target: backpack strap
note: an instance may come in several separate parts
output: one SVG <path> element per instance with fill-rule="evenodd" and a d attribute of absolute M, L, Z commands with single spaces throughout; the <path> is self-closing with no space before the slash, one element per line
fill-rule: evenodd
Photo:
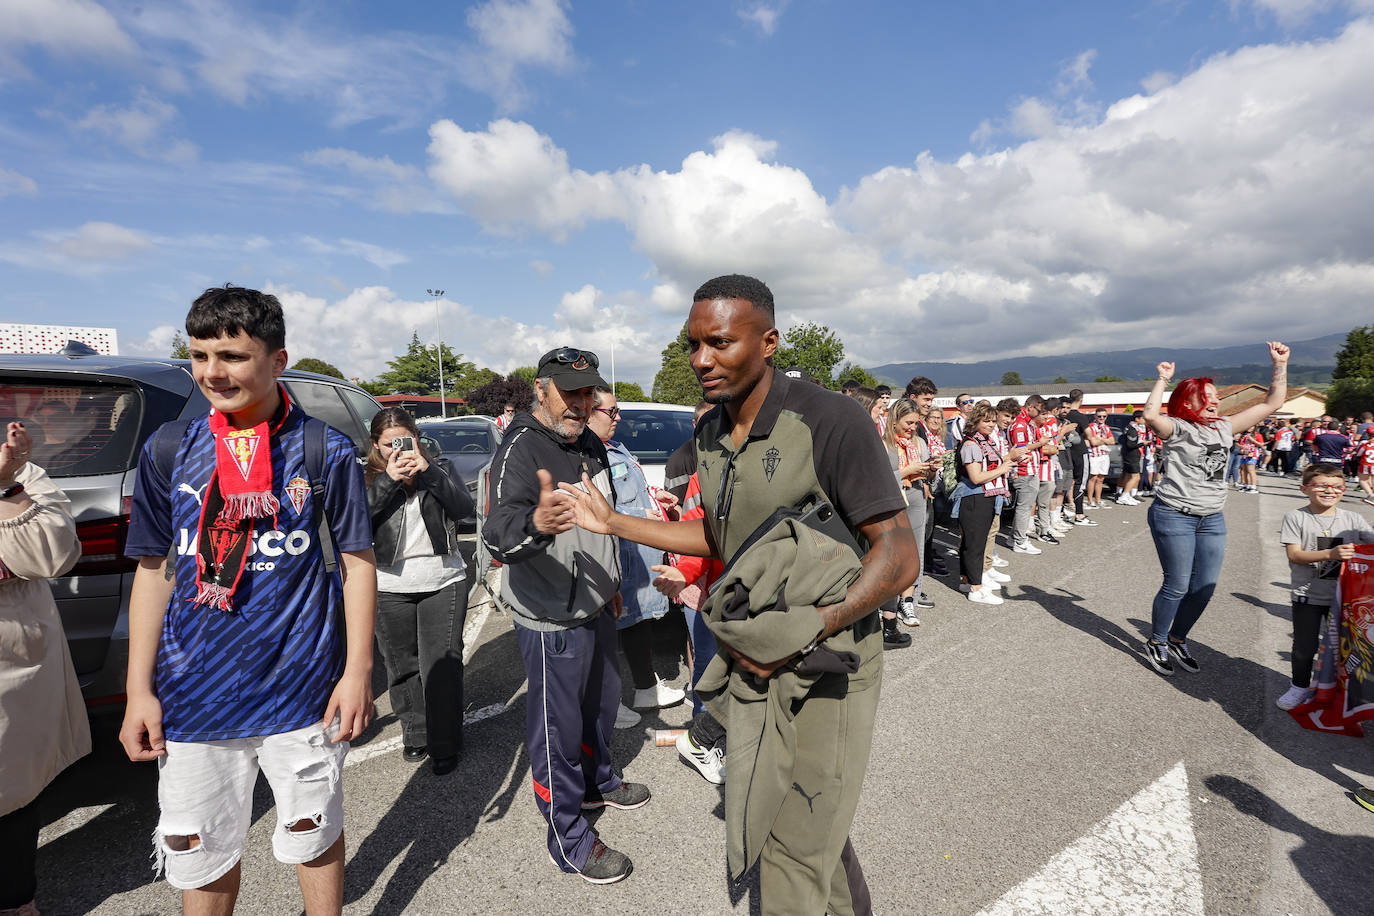
<path fill-rule="evenodd" d="M 338 570 L 339 560 L 334 544 L 330 522 L 324 501 L 325 460 L 328 426 L 323 420 L 308 415 L 304 423 L 304 461 L 306 473 L 310 480 L 313 506 L 318 525 L 317 534 L 327 574 Z"/>
<path fill-rule="evenodd" d="M 175 459 L 190 424 L 190 419 L 180 419 L 164 423 L 156 430 L 152 438 L 152 451 L 153 463 L 163 478 L 170 484 L 174 469 Z M 175 575 L 176 548 L 175 539 L 169 548 L 164 569 L 164 576 L 167 581 L 173 580 Z"/>

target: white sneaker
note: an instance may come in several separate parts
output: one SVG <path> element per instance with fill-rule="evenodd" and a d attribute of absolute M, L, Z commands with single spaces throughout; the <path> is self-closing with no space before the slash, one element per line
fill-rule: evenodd
<path fill-rule="evenodd" d="M 971 590 L 968 595 L 968 600 L 972 602 L 993 605 L 999 605 L 1003 603 L 1002 597 L 986 587 L 974 590 Z"/>
<path fill-rule="evenodd" d="M 696 769 L 706 781 L 715 785 L 722 785 L 725 779 L 725 771 L 722 751 L 718 748 L 703 750 L 690 740 L 689 733 L 685 732 L 676 737 L 675 745 L 681 758 Z"/>
<path fill-rule="evenodd" d="M 1001 589 L 1002 583 L 992 580 L 985 575 L 985 581 L 981 587 L 986 590 L 996 591 Z M 964 593 L 971 593 L 971 586 L 967 583 L 960 583 L 959 590 Z"/>
<path fill-rule="evenodd" d="M 1276 706 L 1283 710 L 1291 710 L 1297 706 L 1310 701 L 1315 695 L 1315 690 L 1311 688 L 1302 688 L 1290 684 L 1290 688 L 1276 700 Z"/>
<path fill-rule="evenodd" d="M 995 568 L 1004 568 L 1010 565 L 1008 561 L 995 554 L 992 561 L 992 566 Z"/>
<path fill-rule="evenodd" d="M 633 696 L 632 705 L 635 709 L 648 709 L 670 707 L 682 702 L 685 697 L 685 691 L 671 686 L 665 683 L 660 679 L 654 687 L 641 690 L 636 688 Z"/>
<path fill-rule="evenodd" d="M 1072 524 L 1061 521 L 1058 521 L 1051 523 L 1050 527 L 1053 532 L 1057 534 L 1066 534 L 1072 532 Z"/>
<path fill-rule="evenodd" d="M 983 575 L 984 579 L 989 579 L 995 582 L 1000 583 L 1010 582 L 1012 578 L 1009 574 L 1004 573 L 997 569 L 993 568 L 985 571 Z"/>
<path fill-rule="evenodd" d="M 1040 554 L 1044 551 L 1027 541 L 1026 543 L 1013 546 L 1013 552 L 1017 553 L 1035 555 Z"/>
<path fill-rule="evenodd" d="M 614 725 L 614 729 L 625 729 L 633 727 L 639 723 L 642 717 L 639 714 L 625 706 L 623 702 L 619 704 Z"/>

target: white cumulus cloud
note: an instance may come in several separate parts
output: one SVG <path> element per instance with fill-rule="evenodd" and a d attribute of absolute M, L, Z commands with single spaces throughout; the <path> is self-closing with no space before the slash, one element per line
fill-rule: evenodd
<path fill-rule="evenodd" d="M 37 184 L 33 179 L 20 173 L 0 167 L 0 198 L 13 193 L 23 196 L 33 196 L 37 194 Z"/>
<path fill-rule="evenodd" d="M 176 107 L 141 90 L 129 106 L 102 105 L 92 108 L 74 124 L 77 128 L 94 132 L 111 139 L 140 156 L 176 162 L 192 161 L 197 158 L 199 151 L 196 145 L 187 140 L 166 136 L 164 129 L 179 116 Z"/>
<path fill-rule="evenodd" d="M 524 71 L 537 68 L 556 73 L 566 73 L 575 65 L 575 57 L 572 45 L 573 27 L 567 16 L 568 4 L 562 0 L 488 0 L 468 10 L 467 21 L 475 39 L 462 54 L 462 71 L 468 84 L 490 94 L 506 112 L 517 110 L 527 104 L 529 93 L 522 79 Z"/>

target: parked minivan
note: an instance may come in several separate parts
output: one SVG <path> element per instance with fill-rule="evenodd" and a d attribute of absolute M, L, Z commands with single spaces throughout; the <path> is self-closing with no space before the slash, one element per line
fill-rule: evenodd
<path fill-rule="evenodd" d="M 119 704 L 123 699 L 128 637 L 128 600 L 136 562 L 123 557 L 138 458 L 144 441 L 165 421 L 202 415 L 210 407 L 191 377 L 189 361 L 105 356 L 82 344 L 74 342 L 55 355 L 0 355 L 0 424 L 22 419 L 34 442 L 31 458 L 69 495 L 83 551 L 74 569 L 51 582 L 79 680 L 89 705 Z M 339 379 L 289 369 L 281 379 L 293 400 L 305 410 L 350 436 L 363 456 L 370 444 L 368 426 L 379 405 L 367 392 Z"/>

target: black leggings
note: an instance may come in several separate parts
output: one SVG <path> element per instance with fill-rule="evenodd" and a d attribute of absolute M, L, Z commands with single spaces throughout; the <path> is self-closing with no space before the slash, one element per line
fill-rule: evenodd
<path fill-rule="evenodd" d="M 1329 610 L 1329 607 L 1293 602 L 1292 606 L 1293 626 L 1293 638 L 1291 658 L 1292 683 L 1299 687 L 1309 687 L 1315 657 L 1319 642 L 1323 622 Z"/>
<path fill-rule="evenodd" d="M 1071 496 L 1076 516 L 1081 517 L 1085 514 L 1084 510 L 1087 476 L 1086 472 L 1087 464 L 1087 451 L 1070 450 L 1070 454 L 1073 474 L 1073 482 L 1071 488 Z"/>
<path fill-rule="evenodd" d="M 649 689 L 656 685 L 657 677 L 653 664 L 653 619 L 648 619 L 618 631 L 620 647 L 628 665 L 634 687 L 639 690 Z"/>
<path fill-rule="evenodd" d="M 0 903 L 0 909 L 18 908 L 34 899 L 36 888 L 36 857 L 40 827 L 38 804 L 38 800 L 0 817 Z"/>
<path fill-rule="evenodd" d="M 981 586 L 983 576 L 983 568 L 987 547 L 988 535 L 994 521 L 995 497 L 979 493 L 963 497 L 960 503 L 959 514 L 962 530 L 962 537 L 959 550 L 960 569 L 962 574 L 972 586 Z"/>

